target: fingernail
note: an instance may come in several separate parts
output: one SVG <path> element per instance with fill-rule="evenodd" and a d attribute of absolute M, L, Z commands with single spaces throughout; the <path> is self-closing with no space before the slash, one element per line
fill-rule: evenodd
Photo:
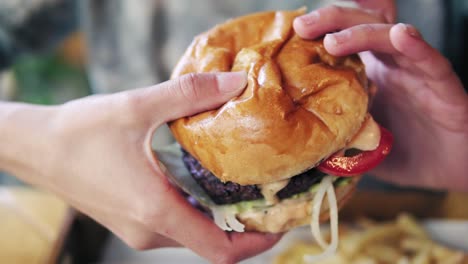
<path fill-rule="evenodd" d="M 342 44 L 349 40 L 351 35 L 350 32 L 346 31 L 342 31 L 342 32 L 327 34 L 326 33 L 325 38 L 328 44 L 330 44 L 334 46 L 337 46 Z"/>
<path fill-rule="evenodd" d="M 324 42 L 326 42 L 334 46 L 336 46 L 338 43 L 336 37 L 335 38 L 334 34 L 326 34 L 324 38 Z"/>
<path fill-rule="evenodd" d="M 310 25 L 314 24 L 319 20 L 319 16 L 320 16 L 318 12 L 315 11 L 308 14 L 298 17 L 299 21 L 304 25 Z"/>
<path fill-rule="evenodd" d="M 219 90 L 224 93 L 232 93 L 237 92 L 245 87 L 247 83 L 247 75 L 246 73 L 242 71 L 243 72 L 234 72 L 218 73 L 216 77 L 217 79 Z"/>
<path fill-rule="evenodd" d="M 405 31 L 412 37 L 419 39 L 422 39 L 422 35 L 421 34 L 414 26 L 407 24 L 400 23 L 399 26 L 403 26 Z"/>

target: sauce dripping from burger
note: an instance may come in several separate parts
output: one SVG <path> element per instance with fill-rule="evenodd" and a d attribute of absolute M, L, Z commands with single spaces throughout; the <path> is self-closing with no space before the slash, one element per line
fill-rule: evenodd
<path fill-rule="evenodd" d="M 361 174 L 366 171 L 371 169 L 377 165 L 388 153 L 391 146 L 391 134 L 379 126 L 374 120 L 370 114 L 366 119 L 358 132 L 343 150 L 338 152 L 318 166 L 319 170 L 331 175 L 342 176 L 352 176 Z M 276 194 L 285 187 L 289 183 L 289 179 L 279 181 L 265 184 L 257 185 L 261 192 L 265 200 L 267 205 L 273 205 L 278 203 L 279 199 Z M 356 149 L 362 152 L 355 156 L 349 157 L 345 157 L 344 152 L 349 149 Z"/>
<path fill-rule="evenodd" d="M 380 140 L 381 135 L 379 126 L 370 115 L 369 115 L 362 126 L 359 131 L 351 141 L 347 145 L 346 149 L 358 149 L 364 151 L 369 151 L 374 150 L 378 147 Z"/>
<path fill-rule="evenodd" d="M 267 205 L 271 205 L 275 204 L 279 202 L 279 199 L 276 194 L 282 189 L 287 186 L 288 182 L 289 184 L 289 179 L 284 179 L 286 180 L 282 180 L 270 183 L 265 184 L 257 185 L 261 190 L 261 192 L 265 200 Z"/>

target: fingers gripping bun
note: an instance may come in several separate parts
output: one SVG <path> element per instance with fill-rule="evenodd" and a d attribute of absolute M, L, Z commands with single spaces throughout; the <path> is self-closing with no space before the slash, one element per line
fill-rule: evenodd
<path fill-rule="evenodd" d="M 234 19 L 222 24 L 195 38 L 193 42 L 179 62 L 173 73 L 173 78 L 189 73 L 229 71 L 244 71 L 248 73 L 248 84 L 243 94 L 215 110 L 171 122 L 170 127 L 177 141 L 206 168 L 223 181 L 230 181 L 245 185 L 267 183 L 289 178 L 314 166 L 323 159 L 344 147 L 358 131 L 365 118 L 368 108 L 367 83 L 363 65 L 357 56 L 336 58 L 330 55 L 325 51 L 321 40 L 303 40 L 294 33 L 292 26 L 293 19 L 297 16 L 303 14 L 304 10 L 285 12 L 265 12 Z"/>

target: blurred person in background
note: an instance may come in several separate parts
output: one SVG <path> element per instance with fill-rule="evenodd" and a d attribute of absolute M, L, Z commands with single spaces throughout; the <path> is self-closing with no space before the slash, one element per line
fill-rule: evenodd
<path fill-rule="evenodd" d="M 278 237 L 255 234 L 226 234 L 194 210 L 168 184 L 164 177 L 164 170 L 155 163 L 147 162 L 153 157 L 138 143 L 149 142 L 148 133 L 160 126 L 152 144 L 160 147 L 173 141 L 164 123 L 170 120 L 214 107 L 240 93 L 246 80 L 241 75 L 199 75 L 194 81 L 168 82 L 149 88 L 126 91 L 138 87 L 147 87 L 168 79 L 171 69 L 195 35 L 229 18 L 256 11 L 272 9 L 294 9 L 306 5 L 312 10 L 331 4 L 336 1 L 235 1 L 199 0 L 195 6 L 191 0 L 105 0 L 95 1 L 49 0 L 21 1 L 5 0 L 0 3 L 0 67 L 7 68 L 21 53 L 47 50 L 77 27 L 84 32 L 87 50 L 87 66 L 92 92 L 112 95 L 86 98 L 55 107 L 48 107 L 0 104 L 0 119 L 20 124 L 12 135 L 0 132 L 1 145 L 32 161 L 45 152 L 50 154 L 31 165 L 15 159 L 13 153 L 2 154 L 9 159 L 0 159 L 0 169 L 8 169 L 25 181 L 51 190 L 110 229 L 131 246 L 140 249 L 153 248 L 183 244 L 209 260 L 228 263 L 259 253 L 274 244 Z M 359 9 L 325 7 L 297 19 L 294 24 L 296 32 L 305 38 L 314 38 L 329 32 L 337 32 L 325 37 L 325 48 L 337 56 L 361 51 L 370 77 L 380 88 L 373 110 L 379 123 L 389 128 L 395 135 L 395 147 L 389 159 L 373 173 L 377 176 L 400 185 L 468 191 L 468 180 L 464 175 L 467 169 L 468 143 L 468 100 L 462 84 L 449 63 L 439 52 L 444 52 L 461 76 L 466 76 L 466 55 L 463 49 L 463 25 L 466 21 L 466 5 L 463 1 L 421 0 L 396 2 L 388 0 L 356 0 Z M 186 97 L 169 98 L 169 89 L 182 94 L 184 89 L 203 87 L 203 96 L 188 102 Z M 397 20 L 416 25 L 395 24 Z M 43 138 L 49 139 L 48 144 L 40 143 Z M 188 83 L 194 83 L 198 87 L 189 87 Z M 415 10 L 424 15 L 414 16 Z"/>

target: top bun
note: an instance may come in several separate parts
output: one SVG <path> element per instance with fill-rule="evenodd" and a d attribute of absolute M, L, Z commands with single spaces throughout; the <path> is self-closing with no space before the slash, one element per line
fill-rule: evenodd
<path fill-rule="evenodd" d="M 179 119 L 171 123 L 170 127 L 177 141 L 206 168 L 224 182 L 230 181 L 243 185 L 262 184 L 289 178 L 313 167 L 322 160 L 344 147 L 358 131 L 365 119 L 368 109 L 368 86 L 364 66 L 358 56 L 335 57 L 327 53 L 323 46 L 322 40 L 304 40 L 294 33 L 292 26 L 294 18 L 304 13 L 304 9 L 293 11 L 262 12 L 230 20 L 196 37 L 175 68 L 172 79 L 187 73 L 240 71 L 248 72 L 248 84 L 244 92 L 218 109 L 193 116 Z"/>

